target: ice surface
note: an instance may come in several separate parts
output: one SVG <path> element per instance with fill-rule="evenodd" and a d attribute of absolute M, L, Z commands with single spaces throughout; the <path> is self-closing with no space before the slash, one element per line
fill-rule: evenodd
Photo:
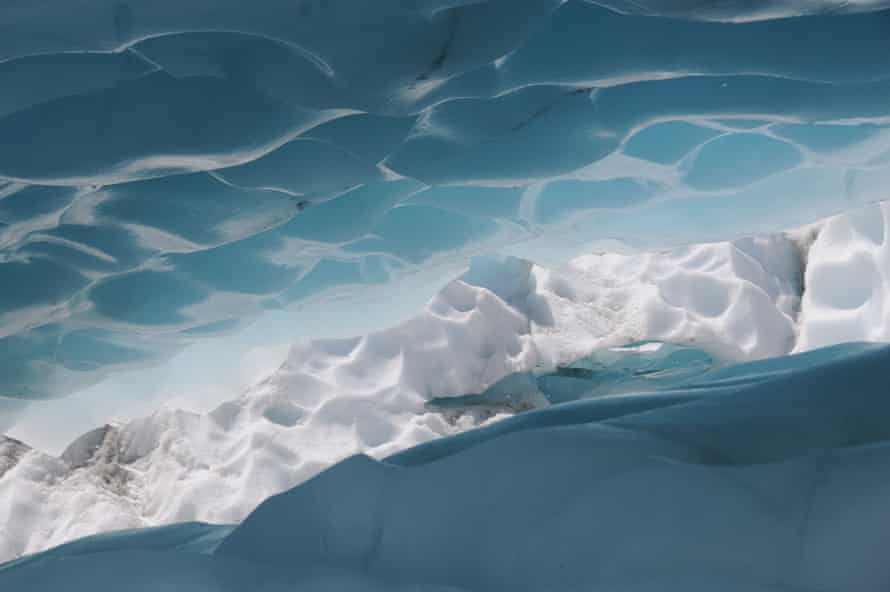
<path fill-rule="evenodd" d="M 763 0 L 720 2 L 625 0 L 380 0 L 273 0 L 257 3 L 223 0 L 129 2 L 116 0 L 6 2 L 0 17 L 0 341 L 0 395 L 24 399 L 63 395 L 119 371 L 165 359 L 196 339 L 230 333 L 270 309 L 315 308 L 331 318 L 360 305 L 373 285 L 398 309 L 401 282 L 419 270 L 448 277 L 472 255 L 494 251 L 561 262 L 590 251 L 590 242 L 613 238 L 635 247 L 662 247 L 787 229 L 887 195 L 890 103 L 889 3 L 883 0 Z M 421 302 L 440 290 L 445 280 L 426 284 Z"/>
<path fill-rule="evenodd" d="M 194 0 L 5 2 L 0 17 L 0 430 L 5 433 L 26 402 L 70 393 L 113 373 L 164 361 L 197 340 L 232 334 L 270 311 L 304 310 L 287 362 L 265 381 L 205 414 L 172 409 L 86 432 L 57 457 L 0 435 L 0 561 L 50 549 L 0 566 L 0 590 L 225 590 L 606 590 L 885 591 L 890 573 L 879 550 L 886 541 L 890 429 L 885 377 L 890 348 L 865 343 L 813 350 L 841 340 L 889 340 L 887 206 L 890 157 L 890 3 L 886 0 L 378 0 Z M 404 321 L 360 337 L 306 341 L 340 318 L 384 319 L 377 299 Z M 789 236 L 774 233 L 863 206 L 868 207 Z M 601 255 L 601 245 L 668 252 Z"/>
<path fill-rule="evenodd" d="M 110 530 L 197 520 L 227 524 L 241 520 L 263 500 L 309 478 L 331 464 L 359 451 L 379 459 L 414 445 L 498 419 L 522 409 L 550 403 L 517 391 L 507 375 L 539 374 L 537 387 L 553 402 L 636 390 L 669 387 L 714 365 L 788 353 L 793 345 L 799 262 L 794 243 L 781 236 L 687 247 L 658 255 L 587 255 L 556 271 L 513 258 L 480 258 L 462 277 L 446 286 L 419 314 L 394 327 L 361 337 L 296 344 L 280 369 L 242 395 L 203 415 L 168 408 L 122 425 L 100 427 L 76 439 L 58 458 L 35 450 L 9 456 L 11 466 L 0 485 L 0 560 L 38 551 L 81 536 Z M 462 397 L 486 392 L 497 395 L 487 406 Z M 595 381 L 568 377 L 572 370 L 596 371 Z M 634 344 L 644 339 L 670 341 L 679 345 Z"/>
<path fill-rule="evenodd" d="M 717 370 L 671 391 L 585 400 L 531 412 L 377 461 L 355 455 L 296 488 L 267 500 L 234 529 L 190 524 L 87 539 L 0 567 L 0 588 L 14 590 L 132 590 L 185 589 L 209 592 L 251 590 L 397 590 L 434 591 L 578 589 L 627 591 L 698 590 L 879 592 L 890 586 L 890 569 L 879 550 L 888 530 L 888 403 L 883 372 L 890 360 L 890 346 L 853 344 Z"/>

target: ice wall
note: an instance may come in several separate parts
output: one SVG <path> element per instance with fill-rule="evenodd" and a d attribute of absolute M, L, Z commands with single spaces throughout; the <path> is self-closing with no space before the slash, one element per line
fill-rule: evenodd
<path fill-rule="evenodd" d="M 617 239 L 635 246 L 659 246 L 783 229 L 886 196 L 890 142 L 890 64 L 888 3 L 792 0 L 719 2 L 504 0 L 398 0 L 130 2 L 105 0 L 6 3 L 0 15 L 0 380 L 0 395 L 28 399 L 66 394 L 111 372 L 163 359 L 197 338 L 229 333 L 268 309 L 317 305 L 339 295 L 353 308 L 376 286 L 397 306 L 400 279 L 416 271 L 459 267 L 470 254 L 495 251 L 565 260 L 586 251 L 593 240 Z M 429 283 L 427 298 L 443 284 Z"/>

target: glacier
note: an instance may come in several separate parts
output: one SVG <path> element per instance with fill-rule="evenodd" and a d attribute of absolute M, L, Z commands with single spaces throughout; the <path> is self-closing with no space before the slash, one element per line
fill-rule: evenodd
<path fill-rule="evenodd" d="M 890 580 L 880 549 L 887 536 L 887 369 L 890 338 L 890 68 L 890 0 L 235 0 L 7 2 L 0 11 L 0 590 L 357 590 L 627 590 L 884 591 Z M 282 365 L 245 390 L 202 401 L 189 389 L 170 399 L 195 405 L 134 404 L 148 378 L 170 369 L 232 377 L 225 365 L 254 341 L 272 346 L 273 334 L 292 343 Z M 29 438 L 36 424 L 70 444 L 60 450 Z"/>
<path fill-rule="evenodd" d="M 886 45 L 890 3 L 877 0 L 759 0 L 748 2 L 500 0 L 271 1 L 248 7 L 232 0 L 136 3 L 117 0 L 83 0 L 73 12 L 68 3 L 54 0 L 37 5 L 6 3 L 0 16 L 0 249 L 0 285 L 17 287 L 0 296 L 0 391 L 5 399 L 36 400 L 61 396 L 123 371 L 162 362 L 197 340 L 232 335 L 271 311 L 305 309 L 303 337 L 317 337 L 305 316 L 336 319 L 374 294 L 395 309 L 407 285 L 418 304 L 433 296 L 474 255 L 496 252 L 554 264 L 597 249 L 604 240 L 643 250 L 781 231 L 886 197 L 890 68 Z M 420 272 L 429 280 L 410 282 Z"/>

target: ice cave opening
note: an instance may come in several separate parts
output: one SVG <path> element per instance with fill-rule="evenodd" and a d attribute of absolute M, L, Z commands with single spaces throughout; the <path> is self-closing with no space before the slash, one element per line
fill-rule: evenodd
<path fill-rule="evenodd" d="M 890 6 L 888 0 L 264 0 L 0 2 L 0 591 L 94 590 L 227 592 L 268 591 L 658 591 L 883 592 L 890 588 L 890 570 L 881 552 L 890 534 Z"/>

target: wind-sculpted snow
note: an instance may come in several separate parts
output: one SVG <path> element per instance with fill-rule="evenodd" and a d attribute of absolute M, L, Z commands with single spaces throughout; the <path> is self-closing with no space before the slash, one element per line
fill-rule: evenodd
<path fill-rule="evenodd" d="M 794 344 L 794 317 L 799 295 L 797 253 L 788 238 L 774 237 L 688 247 L 662 254 L 585 256 L 556 271 L 516 259 L 480 259 L 459 279 L 448 284 L 420 313 L 393 327 L 348 339 L 327 339 L 293 345 L 284 365 L 246 392 L 203 414 L 165 408 L 122 425 L 98 427 L 74 440 L 58 458 L 18 443 L 0 444 L 0 561 L 39 551 L 85 535 L 112 530 L 196 520 L 218 523 L 238 522 L 267 497 L 297 484 L 358 451 L 379 459 L 409 447 L 530 409 L 577 399 L 671 387 L 720 364 L 786 354 Z"/>
<path fill-rule="evenodd" d="M 0 566 L 0 588 L 13 590 L 131 590 L 186 589 L 201 592 L 263 590 L 351 591 L 616 590 L 631 592 L 682 590 L 880 592 L 890 586 L 890 569 L 879 549 L 887 534 L 890 446 L 884 371 L 890 361 L 888 346 L 848 345 L 716 370 L 669 391 L 586 400 L 539 410 L 415 448 L 379 461 L 355 455 L 298 487 L 267 500 L 235 528 L 191 524 L 106 535 L 80 541 Z"/>
<path fill-rule="evenodd" d="M 808 253 L 805 278 L 806 290 L 803 295 L 797 351 L 803 351 L 845 341 L 867 341 L 890 342 L 890 242 L 886 239 L 890 228 L 890 207 L 883 203 L 866 207 L 831 219 L 820 225 Z"/>
<path fill-rule="evenodd" d="M 198 338 L 233 331 L 268 309 L 312 306 L 346 296 L 353 307 L 372 286 L 397 300 L 399 280 L 420 269 L 453 269 L 472 255 L 498 250 L 527 257 L 544 252 L 563 261 L 587 251 L 592 240 L 617 239 L 634 246 L 663 246 L 781 230 L 886 197 L 890 160 L 890 10 L 890 3 L 877 0 L 768 0 L 724 2 L 504 0 L 397 0 L 132 2 L 126 1 L 6 2 L 0 12 L 0 356 L 0 394 L 25 399 L 63 395 L 115 371 L 161 360 Z M 429 297 L 445 282 L 427 287 Z"/>

